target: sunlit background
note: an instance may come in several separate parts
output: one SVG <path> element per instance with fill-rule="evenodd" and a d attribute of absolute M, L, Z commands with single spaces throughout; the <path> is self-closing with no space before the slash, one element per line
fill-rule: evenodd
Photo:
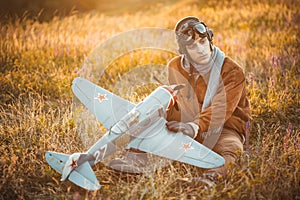
<path fill-rule="evenodd" d="M 132 13 L 136 11 L 150 7 L 157 4 L 166 5 L 176 2 L 178 0 L 153 0 L 149 1 L 143 0 L 9 0 L 11 1 L 4 0 L 0 0 L 0 16 L 2 20 L 7 18 L 8 16 L 13 17 L 19 16 L 35 17 L 39 16 L 39 20 L 47 20 L 51 19 L 55 15 L 64 16 L 68 15 L 76 10 L 76 12 L 81 12 L 94 11 L 111 15 L 126 13 Z"/>
<path fill-rule="evenodd" d="M 299 10 L 300 0 L 137 0 L 22 0 L 0 0 L 0 199 L 296 199 L 300 200 L 300 130 L 299 126 L 300 45 L 300 14 Z M 175 181 L 179 178 L 191 178 L 201 174 L 201 170 L 179 163 L 174 162 L 170 167 L 164 168 L 151 175 L 117 175 L 104 165 L 100 163 L 93 168 L 100 183 L 103 187 L 98 191 L 90 193 L 69 182 L 60 182 L 61 176 L 49 167 L 45 160 L 45 151 L 53 151 L 65 153 L 84 152 L 86 149 L 78 135 L 79 131 L 74 120 L 71 107 L 73 95 L 71 88 L 72 80 L 77 77 L 85 61 L 96 47 L 120 33 L 145 27 L 158 27 L 172 30 L 179 19 L 189 15 L 197 16 L 207 24 L 214 32 L 214 44 L 231 57 L 245 70 L 247 92 L 252 108 L 252 125 L 245 148 L 236 165 L 231 167 L 226 181 L 219 184 L 212 190 L 190 185 L 186 187 Z M 129 68 L 149 65 L 162 66 L 175 55 L 167 52 L 149 50 L 145 51 L 131 51 L 119 57 L 110 64 L 100 82 L 102 86 L 118 88 L 121 96 L 126 96 L 128 92 L 121 92 L 117 83 L 122 83 Z M 132 101 L 139 101 L 148 90 L 141 87 L 128 99 Z M 111 52 L 104 54 L 100 48 L 101 57 L 112 56 Z M 146 73 L 142 72 L 138 77 L 143 77 Z"/>

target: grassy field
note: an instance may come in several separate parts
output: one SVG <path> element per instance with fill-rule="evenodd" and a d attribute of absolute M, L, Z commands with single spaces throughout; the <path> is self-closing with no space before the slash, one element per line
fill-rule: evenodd
<path fill-rule="evenodd" d="M 48 22 L 40 22 L 32 19 L 20 18 L 16 21 L 0 22 L 0 159 L 0 199 L 188 199 L 300 199 L 300 135 L 299 128 L 300 40 L 299 33 L 300 25 L 299 0 L 273 1 L 269 0 L 221 1 L 215 0 L 209 1 L 172 1 L 167 5 L 159 3 L 151 5 L 143 10 L 115 15 L 100 14 L 96 12 L 84 13 L 73 13 L 65 18 L 55 17 Z M 237 165 L 231 166 L 227 180 L 212 188 L 180 185 L 174 181 L 178 178 L 196 176 L 201 171 L 191 166 L 175 162 L 171 165 L 159 170 L 153 174 L 133 175 L 115 173 L 103 164 L 99 164 L 93 168 L 102 187 L 100 191 L 88 192 L 69 182 L 60 182 L 60 175 L 50 168 L 45 160 L 44 153 L 49 150 L 67 153 L 81 152 L 87 150 L 79 136 L 79 131 L 72 115 L 72 99 L 71 82 L 76 76 L 89 52 L 102 42 L 121 32 L 144 27 L 162 27 L 172 30 L 177 20 L 188 15 L 196 15 L 213 29 L 215 34 L 214 43 L 228 55 L 236 60 L 245 70 L 248 94 L 252 107 L 253 120 L 249 140 L 245 145 L 245 152 L 241 154 Z M 155 53 L 155 57 L 146 52 L 142 53 L 137 52 L 133 57 L 136 65 L 141 65 L 140 61 L 165 65 L 167 60 L 172 58 L 173 54 Z M 100 80 L 105 85 L 106 81 L 113 85 L 118 78 L 118 72 L 128 64 L 128 59 L 121 57 L 118 62 L 113 63 L 109 75 Z M 147 91 L 140 89 L 133 98 L 141 98 Z"/>

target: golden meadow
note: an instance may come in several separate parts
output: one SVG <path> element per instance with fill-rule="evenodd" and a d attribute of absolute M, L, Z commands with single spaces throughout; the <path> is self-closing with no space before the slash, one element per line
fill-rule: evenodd
<path fill-rule="evenodd" d="M 114 15 L 107 15 L 94 12 L 86 13 L 71 12 L 69 16 L 64 18 L 56 16 L 48 22 L 42 22 L 24 17 L 0 23 L 0 86 L 0 198 L 5 199 L 188 199 L 300 199 L 299 82 L 299 47 L 300 41 L 299 32 L 300 24 L 299 1 L 248 0 L 244 1 L 234 0 L 226 2 L 214 0 L 208 1 L 174 1 L 168 4 L 155 4 L 143 10 Z M 60 175 L 50 168 L 45 161 L 44 153 L 49 150 L 67 153 L 81 152 L 86 150 L 80 138 L 72 114 L 72 98 L 71 83 L 81 68 L 84 60 L 98 44 L 121 32 L 144 27 L 160 27 L 172 29 L 177 20 L 188 15 L 195 15 L 207 23 L 215 32 L 214 43 L 243 67 L 247 78 L 247 92 L 252 105 L 253 119 L 249 140 L 245 145 L 245 152 L 240 154 L 240 158 L 237 164 L 230 167 L 230 172 L 226 181 L 218 184 L 215 188 L 196 187 L 178 184 L 175 179 L 197 176 L 201 173 L 194 167 L 177 162 L 152 174 L 137 175 L 119 174 L 113 172 L 103 164 L 99 164 L 93 168 L 102 187 L 100 191 L 90 192 L 86 191 L 69 182 L 60 182 Z M 146 52 L 141 53 L 137 52 L 130 59 L 123 57 L 113 64 L 100 82 L 104 85 L 114 84 L 130 64 L 153 63 L 164 65 L 174 54 Z M 148 91 L 142 88 L 135 93 L 131 100 L 141 99 Z"/>

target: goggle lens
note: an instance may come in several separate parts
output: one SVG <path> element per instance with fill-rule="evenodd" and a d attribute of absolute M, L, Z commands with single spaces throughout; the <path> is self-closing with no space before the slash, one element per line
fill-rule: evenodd
<path fill-rule="evenodd" d="M 207 36 L 207 31 L 205 26 L 201 23 L 196 23 L 186 22 L 179 30 L 179 31 L 182 35 L 182 39 L 188 44 L 193 42 L 195 39 L 195 34 L 197 34 L 202 38 Z"/>
<path fill-rule="evenodd" d="M 205 35 L 206 37 L 206 33 L 207 31 L 205 27 L 202 23 L 198 23 L 192 28 L 197 31 L 200 36 Z"/>

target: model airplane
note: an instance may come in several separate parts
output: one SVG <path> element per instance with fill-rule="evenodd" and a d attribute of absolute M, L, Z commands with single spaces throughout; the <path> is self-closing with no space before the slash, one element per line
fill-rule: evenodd
<path fill-rule="evenodd" d="M 101 187 L 91 167 L 105 158 L 110 155 L 121 149 L 128 149 L 133 148 L 173 160 L 182 162 L 202 168 L 214 168 L 224 165 L 224 158 L 209 149 L 191 138 L 181 133 L 173 134 L 165 126 L 166 123 L 165 114 L 168 109 L 176 103 L 176 95 L 181 86 L 180 85 L 164 86 L 160 86 L 155 90 L 141 102 L 137 104 L 132 103 L 82 78 L 77 78 L 73 80 L 72 89 L 77 98 L 89 109 L 108 131 L 85 153 L 75 153 L 70 155 L 53 152 L 46 152 L 46 160 L 50 166 L 62 174 L 62 182 L 67 179 L 80 186 L 88 190 L 97 190 Z M 122 145 L 118 144 L 118 148 L 116 148 L 115 142 L 122 137 L 128 138 Z"/>

